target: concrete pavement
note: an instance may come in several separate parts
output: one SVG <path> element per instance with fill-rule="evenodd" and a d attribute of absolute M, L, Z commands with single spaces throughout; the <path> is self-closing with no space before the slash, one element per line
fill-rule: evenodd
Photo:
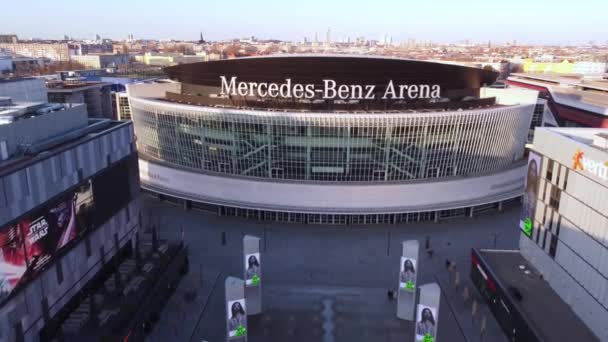
<path fill-rule="evenodd" d="M 443 290 L 438 337 L 439 341 L 478 342 L 480 319 L 471 322 L 470 304 L 465 304 L 461 296 L 462 284 L 458 291 L 451 286 L 445 264 L 446 257 L 456 262 L 463 283 L 469 283 L 471 295 L 477 295 L 469 280 L 470 248 L 492 248 L 496 239 L 496 248 L 509 249 L 517 248 L 519 208 L 506 209 L 503 213 L 491 213 L 470 219 L 466 218 L 437 223 L 427 222 L 396 225 L 344 226 L 324 226 L 263 222 L 231 217 L 221 217 L 190 210 L 144 197 L 144 217 L 159 223 L 161 238 L 181 238 L 180 227 L 184 228 L 184 237 L 190 251 L 191 269 L 170 300 L 149 337 L 149 341 L 221 341 L 225 339 L 225 315 L 223 282 L 226 276 L 243 277 L 242 238 L 245 233 L 262 237 L 263 283 L 264 314 L 250 318 L 250 341 L 413 341 L 413 325 L 395 318 L 396 302 L 389 302 L 386 295 L 387 289 L 396 289 L 401 240 L 419 239 L 423 251 L 427 235 L 435 252 L 432 258 L 422 252 L 419 262 L 418 284 L 439 282 Z M 485 341 L 507 342 L 492 316 L 478 298 L 481 312 L 487 315 L 487 332 Z M 226 245 L 222 244 L 222 232 L 226 235 Z"/>

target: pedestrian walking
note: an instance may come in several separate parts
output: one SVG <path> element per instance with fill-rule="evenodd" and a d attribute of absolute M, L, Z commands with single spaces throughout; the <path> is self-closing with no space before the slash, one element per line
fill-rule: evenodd
<path fill-rule="evenodd" d="M 486 333 L 486 329 L 487 319 L 486 315 L 483 315 L 481 322 L 480 331 L 480 339 L 482 342 L 484 338 Z"/>
<path fill-rule="evenodd" d="M 469 301 L 470 295 L 468 286 L 464 286 L 463 292 L 462 295 L 463 299 L 465 303 Z"/>
<path fill-rule="evenodd" d="M 478 311 L 478 304 L 476 300 L 473 300 L 472 307 L 471 315 L 472 317 L 472 321 L 474 324 L 475 317 Z"/>

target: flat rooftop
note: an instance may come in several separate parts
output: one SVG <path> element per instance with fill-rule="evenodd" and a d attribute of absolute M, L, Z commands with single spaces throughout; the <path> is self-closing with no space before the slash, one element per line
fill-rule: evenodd
<path fill-rule="evenodd" d="M 49 93 L 58 92 L 70 92 L 90 89 L 95 88 L 99 88 L 110 84 L 109 83 L 88 81 L 47 81 L 46 84 L 47 90 Z"/>
<path fill-rule="evenodd" d="M 521 82 L 536 86 L 544 87 L 548 89 L 555 102 L 564 105 L 602 115 L 608 115 L 608 79 L 597 77 L 589 79 L 578 75 L 573 76 L 553 74 L 539 74 L 517 73 L 508 78 L 510 81 Z"/>
<path fill-rule="evenodd" d="M 565 137 L 587 145 L 587 146 L 601 150 L 608 153 L 608 128 L 542 128 L 549 131 L 554 132 L 561 135 Z"/>
<path fill-rule="evenodd" d="M 10 100 L 10 98 L 4 97 L 0 97 L 0 125 L 4 124 L 8 124 L 18 120 L 21 120 L 41 115 L 52 112 L 63 110 L 68 107 L 64 104 L 37 102 L 19 102 L 15 103 Z"/>
<path fill-rule="evenodd" d="M 507 295 L 511 297 L 511 301 L 524 318 L 544 341 L 598 341 L 598 339 L 582 321 L 541 276 L 539 272 L 516 250 L 481 250 L 477 251 Z M 518 302 L 509 292 L 509 288 L 516 288 L 521 294 L 522 299 Z M 519 267 L 525 266 L 524 271 Z"/>
<path fill-rule="evenodd" d="M 20 156 L 10 158 L 0 162 L 0 177 L 26 167 L 32 164 L 56 154 L 91 140 L 100 135 L 110 131 L 120 126 L 131 124 L 129 121 L 113 121 L 106 119 L 88 119 L 88 125 L 82 128 L 81 134 L 74 134 L 77 132 L 66 133 L 64 139 L 59 139 L 55 136 L 53 143 L 41 142 L 45 144 L 45 149 L 31 153 L 27 152 Z"/>
<path fill-rule="evenodd" d="M 511 75 L 515 77 L 538 81 L 556 85 L 558 84 L 578 86 L 582 88 L 595 89 L 603 91 L 608 91 L 608 75 L 600 76 L 601 75 L 590 77 L 577 74 L 567 74 L 545 73 L 515 73 Z"/>

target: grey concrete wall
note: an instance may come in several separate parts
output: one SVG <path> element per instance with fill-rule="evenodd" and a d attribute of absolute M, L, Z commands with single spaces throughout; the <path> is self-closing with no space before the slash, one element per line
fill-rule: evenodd
<path fill-rule="evenodd" d="M 51 316 L 58 311 L 101 267 L 101 255 L 100 249 L 103 245 L 106 261 L 115 254 L 114 235 L 117 234 L 121 247 L 127 244 L 138 228 L 139 200 L 136 199 L 108 221 L 89 235 L 92 253 L 87 258 L 84 244 L 80 243 L 63 256 L 23 289 L 0 309 L 0 341 L 14 341 L 14 325 L 21 321 L 27 341 L 39 341 L 39 331 L 44 325 L 42 314 L 42 298 L 47 297 Z M 41 160 L 21 170 L 0 177 L 0 227 L 81 182 L 77 170 L 82 170 L 83 179 L 88 178 L 113 163 L 134 153 L 132 145 L 134 138 L 131 124 L 126 124 L 83 144 Z M 59 284 L 56 269 L 61 262 L 64 278 Z"/>
<path fill-rule="evenodd" d="M 15 335 L 14 326 L 21 321 L 26 341 L 39 341 L 39 332 L 44 326 L 42 303 L 43 297 L 48 300 L 49 310 L 51 317 L 76 294 L 88 280 L 92 278 L 102 267 L 101 246 L 105 252 L 104 260 L 109 260 L 116 252 L 113 235 L 118 234 L 120 248 L 130 243 L 130 240 L 139 229 L 138 220 L 140 209 L 139 199 L 132 202 L 103 225 L 91 233 L 88 237 L 91 243 L 91 255 L 87 257 L 84 242 L 77 245 L 53 264 L 23 289 L 0 309 L 0 341 L 15 341 Z M 59 284 L 57 276 L 57 267 L 60 262 L 64 280 Z"/>
<path fill-rule="evenodd" d="M 532 240 L 520 233 L 520 248 L 522 255 L 536 267 L 543 275 L 545 279 L 564 301 L 570 305 L 574 311 L 588 326 L 598 337 L 602 341 L 608 341 L 608 327 L 606 323 L 608 320 L 608 311 L 581 286 L 579 282 L 544 251 Z M 597 284 L 606 286 L 606 283 L 601 281 Z"/>
<path fill-rule="evenodd" d="M 81 128 L 85 127 L 88 123 L 86 108 L 84 105 L 75 105 L 71 108 L 68 108 L 64 110 L 50 113 L 32 118 L 16 121 L 12 123 L 4 125 L 0 125 L 0 140 L 5 140 L 7 143 L 9 156 L 18 151 L 20 145 L 38 142 Z"/>
<path fill-rule="evenodd" d="M 526 165 L 518 166 L 505 171 L 478 177 L 457 177 L 440 181 L 427 181 L 370 185 L 354 184 L 313 184 L 259 180 L 203 174 L 174 169 L 140 159 L 140 177 L 143 187 L 174 196 L 198 201 L 246 208 L 304 212 L 353 213 L 386 213 L 451 209 L 484 204 L 517 197 L 522 194 Z"/>
<path fill-rule="evenodd" d="M 41 79 L 25 79 L 20 81 L 0 82 L 0 96 L 12 97 L 13 102 L 47 102 L 47 92 L 45 82 Z"/>
<path fill-rule="evenodd" d="M 0 177 L 0 226 L 5 224 L 79 183 L 78 170 L 82 170 L 82 176 L 84 180 L 108 166 L 108 161 L 113 162 L 120 160 L 134 152 L 133 147 L 134 137 L 131 124 L 127 123 L 105 134 L 73 148 L 51 156 L 22 169 Z"/>

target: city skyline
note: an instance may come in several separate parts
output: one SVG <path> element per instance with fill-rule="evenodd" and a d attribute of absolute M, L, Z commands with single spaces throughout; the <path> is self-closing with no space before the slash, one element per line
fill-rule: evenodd
<path fill-rule="evenodd" d="M 81 3 L 71 0 L 59 1 L 63 11 L 56 11 L 57 4 L 35 0 L 25 16 L 22 11 L 8 10 L 5 18 L 3 32 L 16 34 L 23 39 L 35 38 L 60 39 L 65 35 L 80 39 L 94 39 L 96 35 L 120 41 L 132 33 L 135 38 L 150 39 L 197 40 L 201 31 L 206 39 L 213 41 L 254 36 L 263 39 L 276 39 L 286 41 L 314 40 L 315 35 L 321 41 L 326 41 L 328 29 L 333 42 L 360 37 L 379 41 L 388 36 L 396 43 L 410 40 L 452 43 L 466 40 L 479 43 L 491 41 L 497 44 L 514 41 L 528 45 L 574 45 L 587 44 L 592 41 L 600 45 L 606 44 L 606 32 L 597 29 L 608 6 L 601 1 L 589 0 L 572 8 L 548 3 L 529 3 L 517 0 L 507 4 L 491 5 L 479 0 L 470 0 L 465 3 L 423 3 L 407 4 L 395 1 L 385 1 L 376 4 L 328 3 L 314 1 L 303 4 L 287 4 L 274 0 L 253 4 L 240 1 L 233 2 L 230 7 L 217 3 L 203 4 L 188 0 L 176 4 L 154 4 L 143 8 L 137 4 L 109 0 L 103 3 Z M 107 12 L 103 21 L 91 20 Z M 547 13 L 546 6 L 551 6 L 550 17 Z"/>

